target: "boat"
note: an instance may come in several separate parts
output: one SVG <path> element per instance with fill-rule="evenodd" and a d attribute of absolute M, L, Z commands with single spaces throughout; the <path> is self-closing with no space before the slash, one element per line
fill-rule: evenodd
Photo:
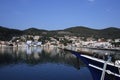
<path fill-rule="evenodd" d="M 115 59 L 114 55 L 112 54 L 107 55 L 109 54 L 105 54 L 103 57 L 103 55 L 98 57 L 97 55 L 96 57 L 96 53 L 92 53 L 90 54 L 89 52 L 79 51 L 79 52 L 71 50 L 65 49 L 63 49 L 70 52 L 76 56 L 76 57 L 81 59 L 86 65 L 89 69 L 92 75 L 93 79 L 94 80 L 120 80 L 120 59 L 117 59 L 120 58 L 120 57 L 117 56 L 118 58 Z"/>

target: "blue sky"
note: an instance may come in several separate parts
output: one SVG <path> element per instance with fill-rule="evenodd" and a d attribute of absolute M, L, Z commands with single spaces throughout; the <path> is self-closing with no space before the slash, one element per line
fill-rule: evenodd
<path fill-rule="evenodd" d="M 52 30 L 63 29 L 76 26 L 85 26 L 90 28 L 101 29 L 109 27 L 116 27 L 120 28 L 120 0 L 0 0 L 0 26 L 4 26 L 10 28 L 20 29 L 23 30 L 28 28 L 33 27 L 41 29 Z"/>

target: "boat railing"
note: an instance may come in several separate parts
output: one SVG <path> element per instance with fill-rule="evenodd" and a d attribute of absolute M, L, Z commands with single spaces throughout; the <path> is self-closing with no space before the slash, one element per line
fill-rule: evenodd
<path fill-rule="evenodd" d="M 108 58 L 106 62 L 104 64 L 102 73 L 101 78 L 100 80 L 104 80 L 105 76 L 106 69 L 107 65 L 111 60 L 111 57 L 109 55 Z"/>

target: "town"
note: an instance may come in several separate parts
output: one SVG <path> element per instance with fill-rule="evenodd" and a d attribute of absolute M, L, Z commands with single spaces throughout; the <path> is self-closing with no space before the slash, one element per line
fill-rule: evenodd
<path fill-rule="evenodd" d="M 0 41 L 0 47 L 7 46 L 20 47 L 20 46 L 24 47 L 28 46 L 31 47 L 40 46 L 55 47 L 63 47 L 61 48 L 68 47 L 84 47 L 89 48 L 104 49 L 113 49 L 120 50 L 120 38 L 118 39 L 113 39 L 115 40 L 109 39 L 107 39 L 101 38 L 97 40 L 95 38 L 91 37 L 89 37 L 85 39 L 84 37 L 70 36 L 64 35 L 66 36 L 60 37 L 55 37 L 57 36 L 53 37 L 39 36 L 38 35 L 32 36 L 34 35 L 22 35 L 24 36 L 15 37 L 11 37 L 13 38 L 9 41 Z"/>

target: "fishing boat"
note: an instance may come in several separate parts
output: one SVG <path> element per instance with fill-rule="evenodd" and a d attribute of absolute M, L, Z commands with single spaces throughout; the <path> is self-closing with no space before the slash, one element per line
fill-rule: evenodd
<path fill-rule="evenodd" d="M 95 53 L 90 54 L 90 53 L 82 51 L 80 52 L 79 50 L 79 52 L 71 50 L 64 49 L 67 51 L 71 52 L 73 54 L 78 58 L 79 58 L 86 64 L 90 71 L 92 75 L 93 79 L 94 80 L 120 80 L 120 59 L 119 61 L 120 56 L 117 55 L 117 57 L 115 60 L 115 56 L 112 54 L 108 54 L 110 55 L 106 54 L 101 56 L 99 56 Z"/>

